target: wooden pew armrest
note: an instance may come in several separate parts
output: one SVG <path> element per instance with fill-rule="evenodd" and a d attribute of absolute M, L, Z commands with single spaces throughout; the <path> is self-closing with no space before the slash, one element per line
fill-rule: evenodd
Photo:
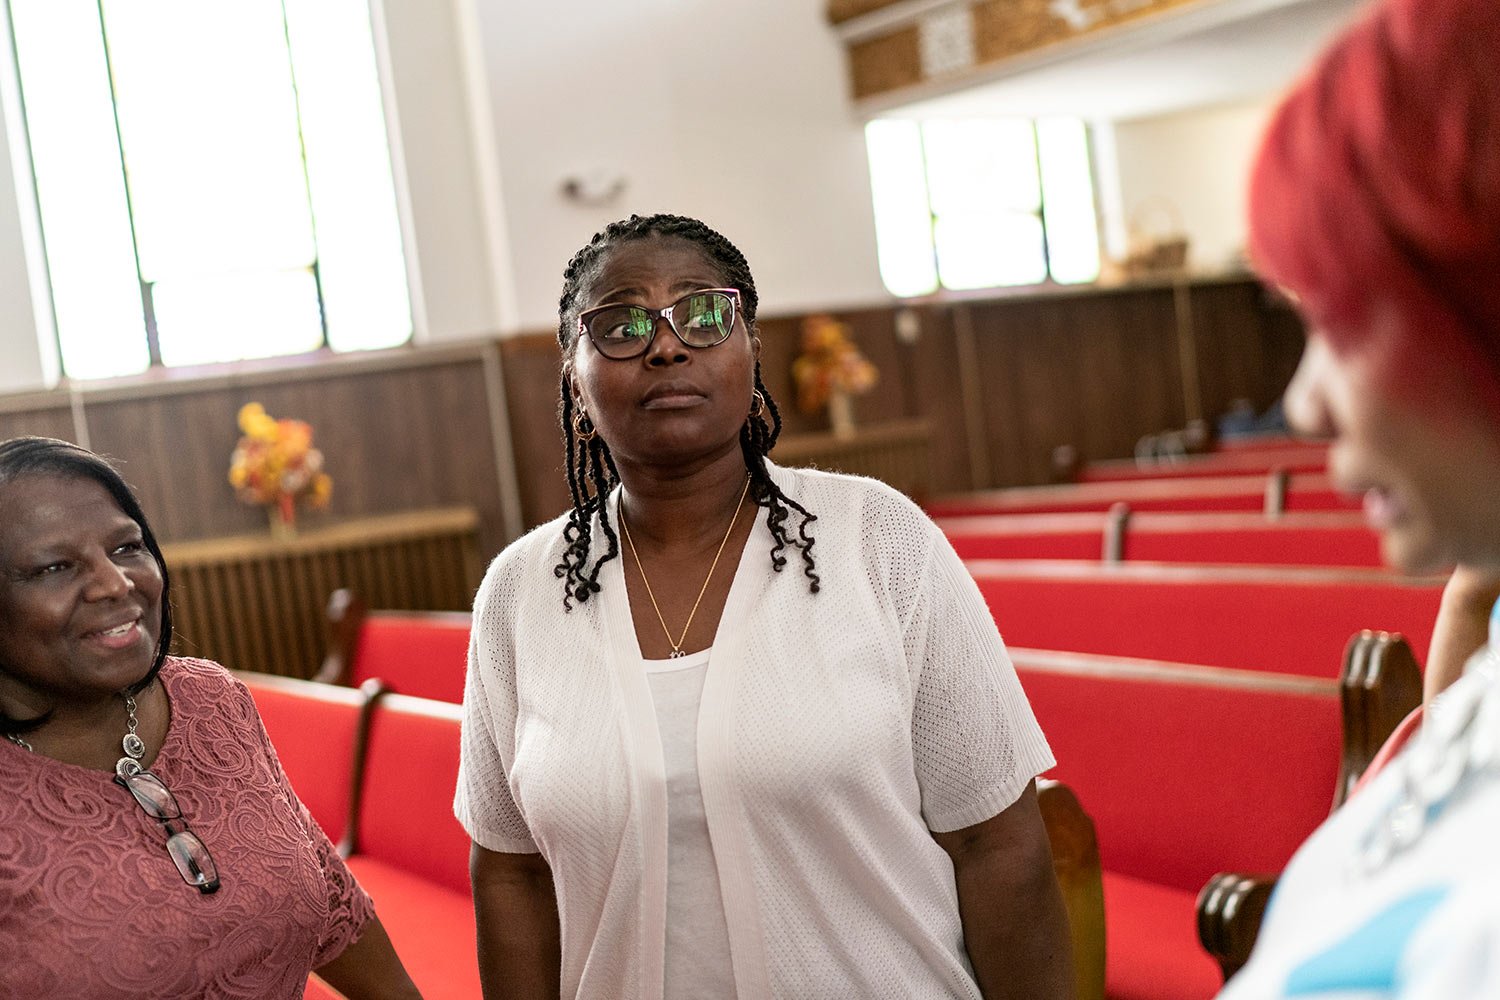
<path fill-rule="evenodd" d="M 325 636 L 325 658 L 312 680 L 351 687 L 353 661 L 367 609 L 363 601 L 350 589 L 340 587 L 331 594 L 326 607 Z"/>
<path fill-rule="evenodd" d="M 1073 948 L 1078 1000 L 1103 1000 L 1105 971 L 1105 931 L 1102 872 L 1094 824 L 1068 786 L 1052 779 L 1037 779 L 1038 802 L 1051 847 L 1054 867 L 1061 887 L 1067 912 Z"/>
<path fill-rule="evenodd" d="M 1238 873 L 1221 873 L 1212 877 L 1200 892 L 1196 904 L 1198 936 L 1203 947 L 1220 965 L 1226 981 L 1247 962 L 1256 939 L 1265 909 L 1276 883 L 1275 876 L 1257 876 Z"/>

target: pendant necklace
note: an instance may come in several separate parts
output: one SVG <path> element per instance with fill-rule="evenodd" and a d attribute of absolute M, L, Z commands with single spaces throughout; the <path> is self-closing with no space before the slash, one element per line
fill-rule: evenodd
<path fill-rule="evenodd" d="M 690 611 L 680 636 L 674 640 L 661 612 L 650 583 L 632 540 L 623 507 L 620 508 L 620 520 L 628 546 L 664 634 L 672 648 L 668 658 L 673 659 L 685 656 L 682 648 L 688 636 L 695 615 L 733 530 L 750 485 L 750 478 L 747 474 L 744 487 L 731 517 L 729 525 L 716 553 L 707 575 Z"/>

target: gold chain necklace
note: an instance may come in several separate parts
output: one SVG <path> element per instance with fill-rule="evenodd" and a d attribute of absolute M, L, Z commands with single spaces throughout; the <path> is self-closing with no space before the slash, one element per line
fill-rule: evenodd
<path fill-rule="evenodd" d="M 707 575 L 690 611 L 680 637 L 674 641 L 671 633 L 666 624 L 653 590 L 632 540 L 622 504 L 620 511 L 620 521 L 629 547 L 659 622 L 672 649 L 668 659 L 684 657 L 682 647 L 686 640 L 697 610 L 712 578 L 722 554 L 732 533 L 750 485 L 750 478 L 747 474 L 744 486 L 723 539 L 720 544 Z"/>

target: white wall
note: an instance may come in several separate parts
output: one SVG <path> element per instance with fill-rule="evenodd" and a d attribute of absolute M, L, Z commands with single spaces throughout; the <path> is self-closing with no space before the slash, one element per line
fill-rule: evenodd
<path fill-rule="evenodd" d="M 733 240 L 751 260 L 765 313 L 890 300 L 879 278 L 862 126 L 849 110 L 843 53 L 825 19 L 823 0 L 759 0 L 750 4 L 712 0 L 577 0 L 567 3 L 518 3 L 513 0 L 475 0 L 503 183 L 504 212 L 514 273 L 518 324 L 525 329 L 554 327 L 563 266 L 602 224 L 635 213 L 666 211 L 698 216 Z M 627 181 L 623 194 L 603 205 L 576 205 L 559 192 L 565 176 L 590 171 L 618 174 Z"/>
<path fill-rule="evenodd" d="M 1106 245 L 1115 251 L 1121 241 L 1120 228 L 1134 221 L 1148 231 L 1167 227 L 1166 219 L 1175 215 L 1190 238 L 1190 259 L 1192 266 L 1209 270 L 1228 268 L 1239 258 L 1246 240 L 1245 195 L 1253 156 L 1275 98 L 1114 123 L 1113 146 L 1118 174 L 1119 215 L 1106 219 Z"/>

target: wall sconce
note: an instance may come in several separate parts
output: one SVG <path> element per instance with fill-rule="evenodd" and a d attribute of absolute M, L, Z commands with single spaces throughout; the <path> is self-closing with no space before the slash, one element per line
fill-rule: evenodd
<path fill-rule="evenodd" d="M 564 178 L 559 188 L 565 200 L 584 205 L 603 205 L 616 199 L 626 188 L 627 180 L 623 174 L 615 170 L 595 168 L 570 175 Z"/>

